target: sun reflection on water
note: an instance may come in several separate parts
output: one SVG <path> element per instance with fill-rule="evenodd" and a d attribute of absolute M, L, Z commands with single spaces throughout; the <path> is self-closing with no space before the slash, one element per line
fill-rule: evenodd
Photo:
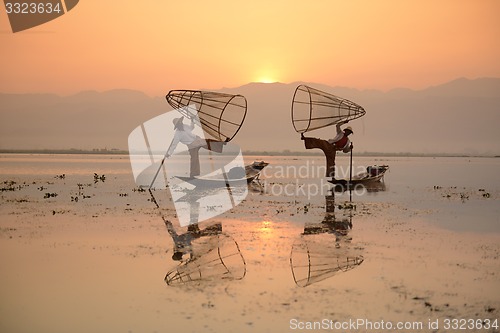
<path fill-rule="evenodd" d="M 263 220 L 258 228 L 259 233 L 262 238 L 273 238 L 274 234 L 274 230 L 273 226 L 274 224 L 273 222 L 268 220 Z"/>

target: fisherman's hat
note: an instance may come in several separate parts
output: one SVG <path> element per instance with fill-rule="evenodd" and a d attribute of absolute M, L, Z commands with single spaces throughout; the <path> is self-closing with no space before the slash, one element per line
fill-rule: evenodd
<path fill-rule="evenodd" d="M 179 117 L 181 118 L 174 118 L 172 121 L 172 122 L 175 128 L 177 126 L 179 122 L 182 123 L 184 117 Z"/>
<path fill-rule="evenodd" d="M 344 131 L 348 130 L 349 131 L 353 134 L 353 131 L 351 127 L 349 126 L 345 128 Z"/>

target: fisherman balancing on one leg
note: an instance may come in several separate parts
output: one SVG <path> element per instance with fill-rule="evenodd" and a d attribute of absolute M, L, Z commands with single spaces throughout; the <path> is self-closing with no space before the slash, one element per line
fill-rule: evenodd
<path fill-rule="evenodd" d="M 193 119 L 190 126 L 183 124 L 183 117 L 173 119 L 173 123 L 175 132 L 172 142 L 167 152 L 166 157 L 170 157 L 173 153 L 179 142 L 184 144 L 187 146 L 190 156 L 190 177 L 200 176 L 200 172 L 199 149 L 202 148 L 220 153 L 223 151 L 223 145 L 227 142 L 223 142 L 211 139 L 204 139 L 200 137 L 192 132 L 195 125 Z"/>
<path fill-rule="evenodd" d="M 350 126 L 346 127 L 342 131 L 341 126 L 349 122 L 347 121 L 342 122 L 338 123 L 336 126 L 337 135 L 333 139 L 325 140 L 317 138 L 305 137 L 301 132 L 301 139 L 304 140 L 305 148 L 308 149 L 312 149 L 317 148 L 322 150 L 325 155 L 326 159 L 326 177 L 332 177 L 332 180 L 335 180 L 335 159 L 337 151 L 342 151 L 346 154 L 352 150 L 353 146 L 349 139 L 349 135 L 353 134 L 353 130 Z"/>

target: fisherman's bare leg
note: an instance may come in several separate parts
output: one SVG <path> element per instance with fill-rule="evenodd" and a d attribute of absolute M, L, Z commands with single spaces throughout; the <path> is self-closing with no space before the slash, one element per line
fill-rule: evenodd
<path fill-rule="evenodd" d="M 335 162 L 336 152 L 335 147 L 326 140 L 319 139 L 317 138 L 303 137 L 304 143 L 306 149 L 318 149 L 322 150 L 325 156 L 326 160 L 326 177 L 330 177 L 335 178 Z"/>

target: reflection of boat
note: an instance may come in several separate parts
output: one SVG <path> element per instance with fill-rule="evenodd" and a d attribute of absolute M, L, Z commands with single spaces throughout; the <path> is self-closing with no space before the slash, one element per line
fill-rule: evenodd
<path fill-rule="evenodd" d="M 381 181 L 377 181 L 379 182 L 374 182 L 368 183 L 363 185 L 367 192 L 369 193 L 373 193 L 386 191 L 386 186 L 385 182 Z"/>
<path fill-rule="evenodd" d="M 379 182 L 383 179 L 385 172 L 389 169 L 389 165 L 383 165 L 379 166 L 375 165 L 376 166 L 368 166 L 366 171 L 353 176 L 351 180 L 347 179 L 341 179 L 329 180 L 332 184 L 344 186 L 350 184 L 354 185 L 359 184 L 369 184 Z"/>
<path fill-rule="evenodd" d="M 241 181 L 245 181 L 249 183 L 259 178 L 261 172 L 269 163 L 262 161 L 258 162 L 256 161 L 249 165 L 246 165 L 244 169 L 240 167 L 233 168 L 226 173 L 222 174 L 212 177 L 206 176 L 189 177 L 179 176 L 175 176 L 179 179 L 197 186 L 203 185 L 208 186 L 213 185 L 211 186 L 223 185 L 227 183 L 237 183 Z"/>

